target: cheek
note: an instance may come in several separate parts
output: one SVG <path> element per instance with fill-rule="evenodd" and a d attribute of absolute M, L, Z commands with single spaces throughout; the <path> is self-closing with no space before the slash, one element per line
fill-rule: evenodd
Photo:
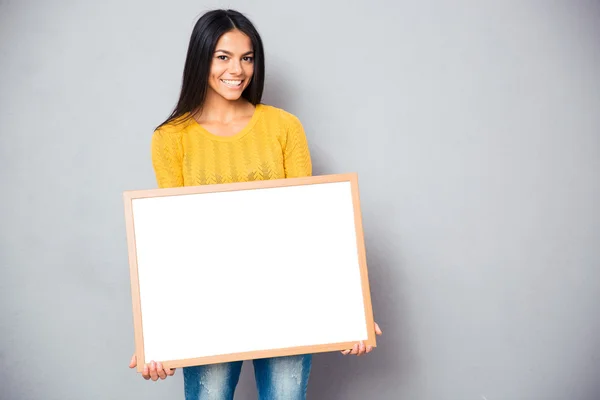
<path fill-rule="evenodd" d="M 226 68 L 221 65 L 214 63 L 213 64 L 211 67 L 211 71 L 210 74 L 213 79 L 218 80 L 222 75 L 224 72 Z"/>
<path fill-rule="evenodd" d="M 244 71 L 245 75 L 249 78 L 251 78 L 247 80 L 249 81 L 253 77 L 254 69 L 254 65 L 252 64 L 245 66 Z"/>

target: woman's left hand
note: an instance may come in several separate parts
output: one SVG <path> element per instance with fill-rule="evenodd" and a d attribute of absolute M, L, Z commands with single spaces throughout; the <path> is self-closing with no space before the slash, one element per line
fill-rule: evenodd
<path fill-rule="evenodd" d="M 373 347 L 371 346 L 365 346 L 364 342 L 360 340 L 360 342 L 355 344 L 352 349 L 347 350 L 340 352 L 344 355 L 348 355 L 348 354 L 360 356 L 366 354 L 370 353 L 373 349 Z M 382 335 L 382 332 L 380 328 L 376 322 L 375 325 L 375 331 L 377 335 Z"/>

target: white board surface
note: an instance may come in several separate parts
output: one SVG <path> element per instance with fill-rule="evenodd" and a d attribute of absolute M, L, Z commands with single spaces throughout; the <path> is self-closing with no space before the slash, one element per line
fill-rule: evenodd
<path fill-rule="evenodd" d="M 358 253 L 351 182 L 334 182 L 282 187 L 141 198 L 133 198 L 132 205 L 143 337 L 145 361 L 178 360 L 230 354 L 367 340 L 368 334 Z"/>

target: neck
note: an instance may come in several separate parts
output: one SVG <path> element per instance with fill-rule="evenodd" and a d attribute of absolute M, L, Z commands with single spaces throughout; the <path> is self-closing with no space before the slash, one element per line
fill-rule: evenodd
<path fill-rule="evenodd" d="M 227 100 L 215 93 L 208 92 L 202 110 L 194 114 L 195 118 L 200 121 L 218 121 L 224 123 L 229 123 L 241 115 L 242 114 L 247 114 L 250 103 L 245 99 L 241 97 L 237 100 Z"/>

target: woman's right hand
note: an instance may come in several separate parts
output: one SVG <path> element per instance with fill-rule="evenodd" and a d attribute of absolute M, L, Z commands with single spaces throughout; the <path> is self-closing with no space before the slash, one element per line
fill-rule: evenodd
<path fill-rule="evenodd" d="M 167 368 L 164 368 L 160 362 L 157 363 L 153 361 L 145 365 L 141 375 L 147 380 L 151 379 L 156 382 L 159 378 L 163 380 L 167 378 L 167 376 L 173 376 L 175 372 L 175 368 L 171 369 Z M 131 359 L 129 367 L 133 368 L 137 367 L 137 358 L 135 354 L 134 354 Z"/>

